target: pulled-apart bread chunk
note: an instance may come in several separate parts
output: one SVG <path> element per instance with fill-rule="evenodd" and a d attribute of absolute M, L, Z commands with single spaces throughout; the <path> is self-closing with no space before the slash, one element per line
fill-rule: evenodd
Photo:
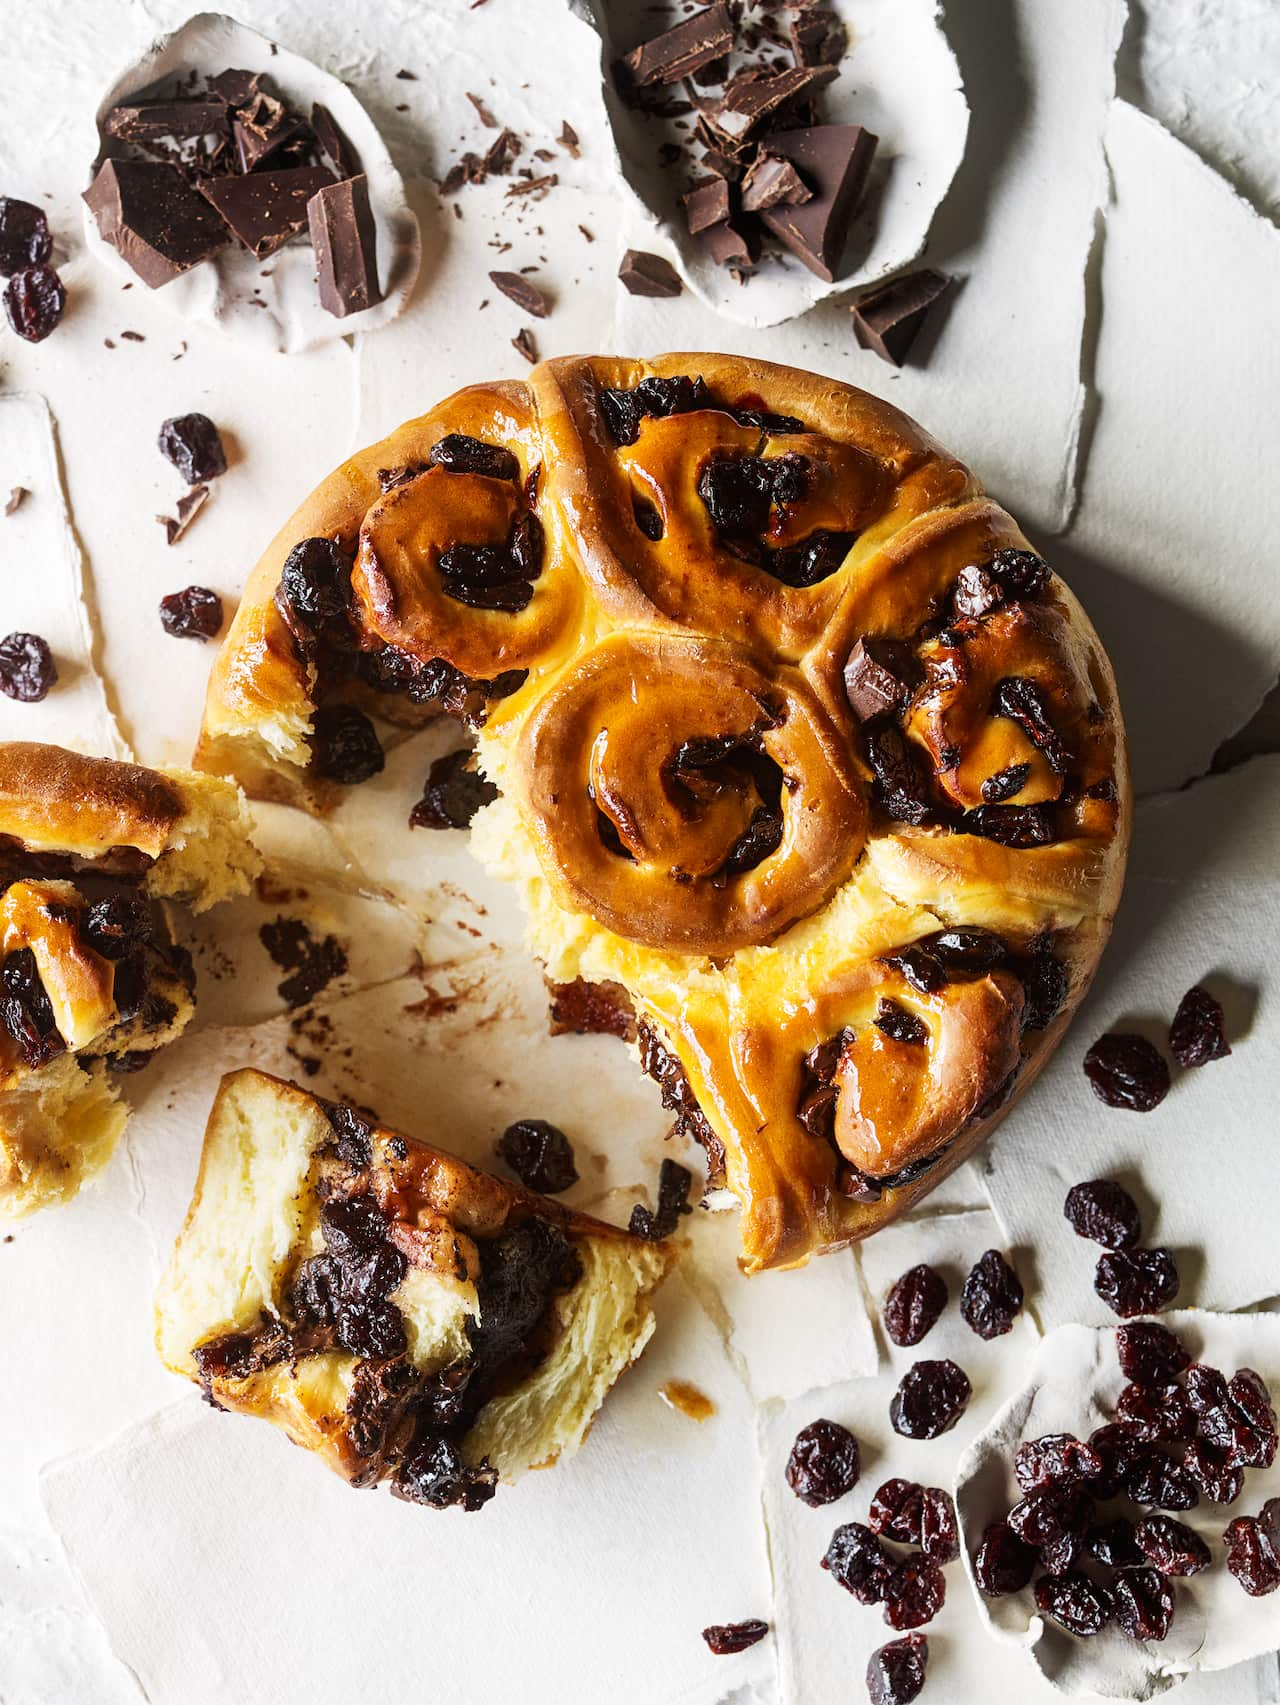
<path fill-rule="evenodd" d="M 247 888 L 260 860 L 248 837 L 247 812 L 235 784 L 190 772 L 159 772 L 37 743 L 0 743 L 0 1218 L 17 1217 L 68 1199 L 108 1161 L 128 1116 L 110 1074 L 136 1070 L 184 1029 L 193 1014 L 194 972 L 189 955 L 172 941 L 163 903 L 180 901 L 197 912 Z"/>
<path fill-rule="evenodd" d="M 642 1350 L 654 1327 L 650 1298 L 671 1265 L 673 1250 L 591 1219 L 253 1068 L 223 1078 L 208 1123 L 194 1198 L 157 1298 L 157 1346 L 167 1366 L 201 1383 L 216 1406 L 269 1419 L 355 1487 L 389 1480 L 396 1495 L 431 1507 L 477 1509 L 505 1482 L 577 1448 L 611 1386 Z"/>

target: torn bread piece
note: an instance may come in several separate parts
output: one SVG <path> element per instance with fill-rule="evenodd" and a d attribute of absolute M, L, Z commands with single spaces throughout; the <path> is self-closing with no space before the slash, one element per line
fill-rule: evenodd
<path fill-rule="evenodd" d="M 167 1367 L 200 1383 L 215 1406 L 268 1419 L 356 1487 L 389 1481 L 396 1496 L 436 1508 L 479 1509 L 505 1481 L 577 1449 L 611 1386 L 642 1350 L 655 1327 L 650 1298 L 673 1262 L 675 1250 L 589 1218 L 254 1068 L 224 1076 L 210 1115 L 193 1202 L 157 1297 L 157 1347 Z"/>
<path fill-rule="evenodd" d="M 111 1078 L 144 1066 L 154 1052 L 180 1035 L 194 1012 L 194 971 L 189 955 L 172 941 L 165 905 L 179 902 L 197 912 L 247 889 L 261 862 L 249 839 L 244 799 L 234 783 L 185 771 L 161 772 L 34 743 L 0 743 L 0 1219 L 18 1217 L 71 1198 L 109 1159 L 129 1114 Z"/>

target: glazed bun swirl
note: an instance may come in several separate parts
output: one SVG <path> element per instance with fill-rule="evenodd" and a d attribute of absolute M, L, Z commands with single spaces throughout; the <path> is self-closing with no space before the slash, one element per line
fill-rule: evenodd
<path fill-rule="evenodd" d="M 539 855 L 565 905 L 588 913 L 616 934 L 654 947 L 721 958 L 770 938 L 823 904 L 850 872 L 861 850 L 865 805 L 833 726 L 800 679 L 767 674 L 736 649 L 706 640 L 618 634 L 600 643 L 543 698 L 526 727 L 518 760 Z"/>

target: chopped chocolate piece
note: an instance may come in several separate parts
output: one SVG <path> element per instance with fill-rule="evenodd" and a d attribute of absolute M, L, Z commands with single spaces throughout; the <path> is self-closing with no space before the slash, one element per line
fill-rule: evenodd
<path fill-rule="evenodd" d="M 728 220 L 699 232 L 700 238 L 713 260 L 719 265 L 732 267 L 747 268 L 753 265 L 756 256 L 749 241 L 738 228 Z"/>
<path fill-rule="evenodd" d="M 661 1161 L 657 1207 L 653 1211 L 640 1203 L 633 1207 L 628 1228 L 632 1235 L 655 1241 L 670 1237 L 675 1231 L 679 1216 L 693 1212 L 687 1201 L 693 1175 L 685 1168 L 668 1158 Z"/>
<path fill-rule="evenodd" d="M 513 347 L 529 364 L 534 365 L 538 360 L 538 354 L 533 334 L 529 328 L 522 328 L 511 341 Z"/>
<path fill-rule="evenodd" d="M 258 258 L 268 257 L 308 224 L 308 202 L 321 190 L 335 182 L 330 172 L 320 167 L 294 167 L 256 172 L 247 176 L 202 180 L 200 192 L 222 218 L 234 236 Z"/>
<path fill-rule="evenodd" d="M 739 143 L 767 128 L 783 113 L 798 106 L 832 81 L 838 73 L 830 66 L 782 69 L 778 71 L 750 70 L 741 72 L 730 81 L 721 100 L 707 116 L 714 129 L 732 143 Z M 769 150 L 774 151 L 774 136 L 769 137 Z"/>
<path fill-rule="evenodd" d="M 205 485 L 198 485 L 193 487 L 177 501 L 177 517 L 157 516 L 155 520 L 166 529 L 167 544 L 172 545 L 179 541 L 188 529 L 208 499 L 210 489 Z"/>
<path fill-rule="evenodd" d="M 337 318 L 362 311 L 381 300 L 376 257 L 376 229 L 369 200 L 367 176 L 358 175 L 327 184 L 310 197 L 305 209 L 317 265 L 317 286 L 322 307 Z"/>
<path fill-rule="evenodd" d="M 317 103 L 312 106 L 310 124 L 321 152 L 339 179 L 354 177 L 361 172 L 360 157 L 326 106 Z"/>
<path fill-rule="evenodd" d="M 731 215 L 729 185 L 725 179 L 717 176 L 701 182 L 681 198 L 685 211 L 688 230 L 692 234 L 697 234 L 712 226 L 726 221 Z"/>
<path fill-rule="evenodd" d="M 8 323 L 16 335 L 28 342 L 37 343 L 48 337 L 59 324 L 65 309 L 66 293 L 57 272 L 47 265 L 35 265 L 13 272 L 3 290 L 3 305 Z"/>
<path fill-rule="evenodd" d="M 235 109 L 249 105 L 260 91 L 264 74 L 240 68 L 229 68 L 205 79 L 209 93 L 224 102 L 228 107 Z"/>
<path fill-rule="evenodd" d="M 466 97 L 473 107 L 483 126 L 489 129 L 500 129 L 499 122 L 494 116 L 482 98 L 467 90 Z"/>
<path fill-rule="evenodd" d="M 519 1120 L 507 1127 L 497 1143 L 497 1153 L 512 1169 L 527 1188 L 542 1194 L 558 1194 L 570 1188 L 579 1178 L 571 1143 L 563 1131 L 549 1122 L 538 1119 Z"/>
<path fill-rule="evenodd" d="M 497 799 L 500 791 L 480 773 L 471 750 L 464 748 L 438 758 L 431 766 L 421 799 L 411 808 L 409 826 L 436 829 L 467 828 L 479 809 Z"/>
<path fill-rule="evenodd" d="M 922 269 L 893 280 L 862 295 L 851 308 L 855 335 L 860 346 L 873 350 L 884 361 L 901 366 L 922 325 L 929 308 L 949 286 L 951 279 L 931 269 Z"/>
<path fill-rule="evenodd" d="M 546 318 L 550 311 L 550 304 L 544 292 L 524 274 L 506 271 L 491 271 L 488 276 L 497 289 L 524 311 L 536 318 Z"/>
<path fill-rule="evenodd" d="M 159 606 L 161 622 L 166 632 L 173 637 L 192 637 L 202 642 L 216 636 L 223 624 L 223 604 L 218 594 L 205 587 L 191 586 L 184 590 L 165 596 Z"/>
<path fill-rule="evenodd" d="M 217 426 L 204 413 L 195 412 L 178 417 L 172 417 L 163 421 L 158 437 L 159 449 L 191 487 L 226 473 L 227 464 L 224 449 Z"/>
<path fill-rule="evenodd" d="M 209 134 L 225 134 L 227 129 L 227 105 L 217 98 L 149 102 L 135 105 L 118 105 L 108 112 L 103 126 L 107 135 L 124 141 L 140 143 L 168 138 L 177 141 L 194 139 Z"/>
<path fill-rule="evenodd" d="M 769 154 L 791 160 L 814 193 L 802 204 L 767 208 L 759 215 L 771 233 L 815 274 L 830 283 L 837 277 L 851 222 L 862 198 L 878 138 L 859 125 L 825 125 L 769 135 Z"/>
<path fill-rule="evenodd" d="M 849 704 L 860 722 L 869 722 L 880 716 L 893 714 L 905 705 L 921 673 L 907 645 L 873 635 L 863 635 L 856 643 L 844 667 L 844 687 Z"/>
<path fill-rule="evenodd" d="M 302 120 L 283 105 L 279 100 L 259 89 L 249 102 L 238 110 L 233 121 L 233 130 L 242 172 L 250 173 L 303 128 Z"/>
<path fill-rule="evenodd" d="M 833 12 L 817 8 L 806 11 L 790 23 L 789 34 L 793 54 L 798 65 L 805 67 L 821 65 L 838 65 L 847 45 L 847 33 L 841 20 Z"/>
<path fill-rule="evenodd" d="M 749 1619 L 742 1622 L 724 1625 L 712 1625 L 702 1630 L 702 1637 L 714 1655 L 732 1655 L 747 1649 L 762 1640 L 769 1631 L 769 1624 L 759 1619 Z"/>
<path fill-rule="evenodd" d="M 1230 1055 L 1231 1050 L 1225 1034 L 1225 1017 L 1221 1004 L 1202 986 L 1194 985 L 1182 996 L 1169 1031 L 1170 1049 L 1179 1065 L 1187 1070 Z"/>
<path fill-rule="evenodd" d="M 722 0 L 632 50 L 622 61 L 626 78 L 637 88 L 677 82 L 731 51 L 734 40 L 734 30 L 729 10 Z"/>
<path fill-rule="evenodd" d="M 562 130 L 556 140 L 559 146 L 567 152 L 574 158 L 580 157 L 581 150 L 579 136 L 566 119 L 562 124 Z"/>
<path fill-rule="evenodd" d="M 50 259 L 52 244 L 46 216 L 41 208 L 17 198 L 0 196 L 0 275 L 7 276 L 31 266 L 43 265 Z"/>
<path fill-rule="evenodd" d="M 14 486 L 11 490 L 8 498 L 5 503 L 3 512 L 6 517 L 11 516 L 18 510 L 28 493 L 27 488 L 20 486 Z"/>
<path fill-rule="evenodd" d="M 94 216 L 101 238 L 113 247 L 149 288 L 159 288 L 217 252 L 227 241 L 226 229 L 206 200 L 188 184 L 177 167 L 166 163 L 106 160 L 83 198 Z"/>
<path fill-rule="evenodd" d="M 799 205 L 812 199 L 813 193 L 803 181 L 791 161 L 762 153 L 747 172 L 742 189 L 742 208 L 748 212 L 760 212 L 782 205 Z"/>
<path fill-rule="evenodd" d="M 0 690 L 9 698 L 23 702 L 40 702 L 59 678 L 50 647 L 40 635 L 15 630 L 0 640 Z"/>
<path fill-rule="evenodd" d="M 743 162 L 711 146 L 704 144 L 701 164 L 710 172 L 725 179 L 728 183 L 735 184 L 741 181 L 744 175 L 744 167 Z"/>
<path fill-rule="evenodd" d="M 619 279 L 630 294 L 643 297 L 666 298 L 679 296 L 683 288 L 679 277 L 670 263 L 664 257 L 644 251 L 629 249 L 625 254 L 618 273 Z"/>

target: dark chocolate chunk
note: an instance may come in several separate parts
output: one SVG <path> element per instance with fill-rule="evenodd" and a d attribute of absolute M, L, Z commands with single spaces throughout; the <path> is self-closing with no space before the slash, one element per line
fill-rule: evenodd
<path fill-rule="evenodd" d="M 308 222 L 308 204 L 312 197 L 335 181 L 329 171 L 318 167 L 295 167 L 255 172 L 249 175 L 202 180 L 199 187 L 201 193 L 224 221 L 234 236 L 258 258 L 265 258 L 303 230 Z"/>
<path fill-rule="evenodd" d="M 859 125 L 824 125 L 769 135 L 768 153 L 791 161 L 814 193 L 804 203 L 766 208 L 760 216 L 770 233 L 818 276 L 831 283 L 838 275 L 849 229 L 862 197 L 879 138 Z"/>
<path fill-rule="evenodd" d="M 250 104 L 261 89 L 264 74 L 240 68 L 228 68 L 215 75 L 206 77 L 205 81 L 209 94 L 220 100 L 231 109 L 237 109 Z"/>
<path fill-rule="evenodd" d="M 259 89 L 248 103 L 238 109 L 233 120 L 233 132 L 242 173 L 251 173 L 302 129 L 302 120 L 274 97 Z"/>
<path fill-rule="evenodd" d="M 94 216 L 101 238 L 113 247 L 149 288 L 158 288 L 214 255 L 227 241 L 227 231 L 211 206 L 185 179 L 177 167 L 166 163 L 106 160 L 83 197 Z"/>
<path fill-rule="evenodd" d="M 217 426 L 203 413 L 193 412 L 182 416 L 165 419 L 157 436 L 160 450 L 190 486 L 197 485 L 225 473 L 227 465 L 224 449 Z"/>
<path fill-rule="evenodd" d="M 746 268 L 753 265 L 756 255 L 751 244 L 741 230 L 729 220 L 700 231 L 698 235 L 711 257 L 717 264 L 731 267 Z"/>
<path fill-rule="evenodd" d="M 921 269 L 879 286 L 861 296 L 851 308 L 855 337 L 861 346 L 872 350 L 884 361 L 901 366 L 922 325 L 929 308 L 949 286 L 950 280 L 944 275 L 931 269 Z"/>
<path fill-rule="evenodd" d="M 706 115 L 714 129 L 731 143 L 737 144 L 767 128 L 782 115 L 809 99 L 834 79 L 837 73 L 831 65 L 770 71 L 755 69 L 742 71 L 730 81 L 720 102 Z M 769 149 L 773 153 L 775 137 L 769 137 Z"/>
<path fill-rule="evenodd" d="M 31 266 L 45 265 L 49 260 L 53 248 L 46 216 L 41 208 L 17 198 L 0 196 L 0 275 L 7 276 Z"/>
<path fill-rule="evenodd" d="M 316 102 L 311 109 L 311 127 L 321 152 L 339 179 L 353 177 L 361 173 L 360 157 L 326 106 Z"/>
<path fill-rule="evenodd" d="M 845 665 L 843 677 L 847 699 L 855 715 L 863 723 L 898 711 L 907 703 L 920 672 L 908 647 L 899 642 L 873 635 L 863 635 L 856 643 Z"/>
<path fill-rule="evenodd" d="M 630 294 L 643 297 L 668 298 L 679 296 L 683 288 L 679 276 L 666 258 L 647 252 L 630 249 L 625 254 L 617 276 Z"/>
<path fill-rule="evenodd" d="M 761 212 L 775 207 L 799 205 L 812 199 L 814 193 L 804 182 L 791 161 L 762 153 L 749 169 L 743 182 L 741 199 L 744 212 Z"/>
<path fill-rule="evenodd" d="M 524 274 L 507 271 L 490 271 L 488 276 L 497 289 L 525 312 L 536 318 L 546 318 L 550 311 L 550 304 L 544 292 Z"/>
<path fill-rule="evenodd" d="M 327 184 L 312 195 L 306 205 L 307 220 L 317 265 L 317 286 L 322 307 L 337 318 L 362 311 L 381 300 L 376 257 L 376 230 L 368 193 L 368 179 L 362 174 Z"/>
<path fill-rule="evenodd" d="M 622 61 L 627 76 L 636 88 L 677 82 L 728 53 L 733 48 L 734 34 L 732 22 L 727 6 L 718 0 L 714 4 L 633 50 Z"/>
<path fill-rule="evenodd" d="M 182 538 L 208 499 L 210 489 L 205 485 L 192 486 L 178 501 L 176 518 L 168 516 L 156 516 L 157 522 L 165 527 L 168 545 L 172 546 Z"/>
<path fill-rule="evenodd" d="M 531 366 L 538 362 L 538 352 L 532 331 L 528 327 L 520 329 L 515 337 L 511 339 L 512 346 Z"/>
<path fill-rule="evenodd" d="M 715 176 L 697 185 L 681 198 L 685 211 L 688 231 L 695 235 L 729 219 L 731 210 L 729 186 L 724 178 Z"/>
<path fill-rule="evenodd" d="M 189 140 L 210 134 L 225 134 L 227 129 L 227 108 L 225 102 L 215 99 L 183 99 L 116 106 L 108 112 L 104 124 L 106 135 L 125 141 L 138 143 L 168 139 L 176 141 Z"/>
<path fill-rule="evenodd" d="M 847 35 L 844 24 L 833 12 L 819 8 L 806 10 L 790 23 L 789 33 L 792 50 L 798 66 L 838 65 L 847 45 Z"/>

